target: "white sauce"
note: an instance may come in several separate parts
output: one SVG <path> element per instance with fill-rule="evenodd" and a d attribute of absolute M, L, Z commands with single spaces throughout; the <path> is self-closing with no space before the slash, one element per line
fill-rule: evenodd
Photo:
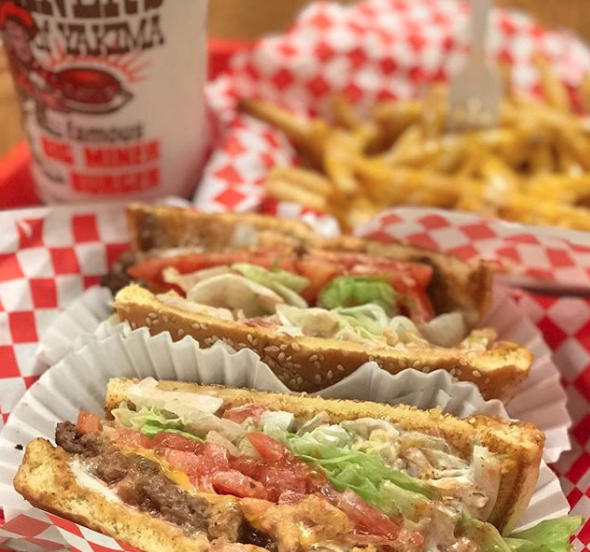
<path fill-rule="evenodd" d="M 77 457 L 68 464 L 75 477 L 76 481 L 80 486 L 92 491 L 98 493 L 108 500 L 115 503 L 123 504 L 114 489 L 109 488 L 107 485 L 97 478 L 90 474 Z"/>

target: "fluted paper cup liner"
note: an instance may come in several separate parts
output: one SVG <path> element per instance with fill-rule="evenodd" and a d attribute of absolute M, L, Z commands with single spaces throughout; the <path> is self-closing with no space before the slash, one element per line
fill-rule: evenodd
<path fill-rule="evenodd" d="M 151 337 L 145 328 L 132 331 L 120 324 L 111 327 L 104 323 L 97 334 L 80 349 L 72 352 L 46 373 L 31 388 L 11 415 L 0 437 L 0 503 L 9 521 L 22 514 L 28 504 L 13 490 L 12 481 L 23 455 L 22 447 L 37 436 L 52 440 L 58 421 L 75 419 L 79 410 L 83 409 L 98 413 L 102 412 L 107 382 L 111 377 L 157 378 L 246 387 L 278 392 L 289 392 L 267 366 L 252 351 L 231 352 L 224 344 L 201 350 L 193 339 L 186 338 L 179 342 L 172 342 L 169 333 Z M 440 407 L 446 412 L 459 416 L 466 416 L 478 413 L 508 417 L 500 401 L 485 402 L 472 385 L 453 382 L 448 373 L 437 373 L 429 376 L 409 370 L 395 376 L 380 370 L 375 363 L 368 363 L 352 375 L 320 393 L 324 397 L 337 398 L 351 397 L 390 403 L 402 402 L 420 407 Z M 568 512 L 568 504 L 552 471 L 543 463 L 537 490 L 523 519 L 525 525 Z"/>
<path fill-rule="evenodd" d="M 492 307 L 480 325 L 497 328 L 499 340 L 516 342 L 530 349 L 535 357 L 530 376 L 520 387 L 515 397 L 505 408 L 511 418 L 532 422 L 545 432 L 547 439 L 545 459 L 548 463 L 556 462 L 562 453 L 571 448 L 568 430 L 571 425 L 571 419 L 566 406 L 566 394 L 560 382 L 560 374 L 552 359 L 552 355 L 539 330 L 526 316 L 511 297 L 507 288 L 496 286 Z M 55 363 L 68 352 L 82 346 L 110 313 L 109 303 L 112 298 L 110 292 L 103 289 L 92 288 L 60 315 L 49 332 L 42 336 L 41 343 L 43 359 L 50 360 Z M 425 386 L 431 389 L 436 389 L 443 376 L 437 373 L 417 375 L 413 370 L 408 372 L 414 374 L 408 381 L 413 387 L 406 392 L 410 397 L 415 390 Z M 357 388 L 345 386 L 351 398 L 368 398 L 369 389 L 364 384 Z M 429 403 L 426 396 L 422 396 L 420 407 L 429 408 L 438 404 L 434 400 Z M 479 396 L 479 391 L 472 383 L 465 383 L 464 388 Z M 105 337 L 113 330 L 109 325 L 100 329 L 100 336 Z"/>

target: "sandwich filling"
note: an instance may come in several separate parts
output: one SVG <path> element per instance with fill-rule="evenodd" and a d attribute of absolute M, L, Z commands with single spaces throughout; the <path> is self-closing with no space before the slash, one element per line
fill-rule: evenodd
<path fill-rule="evenodd" d="M 468 313 L 453 312 L 436 315 L 428 293 L 433 277 L 433 267 L 423 263 L 399 261 L 360 254 L 317 251 L 288 255 L 265 250 L 242 250 L 229 253 L 201 253 L 153 258 L 133 265 L 126 270 L 136 279 L 168 291 L 157 296 L 160 301 L 169 306 L 227 321 L 268 328 L 293 336 L 307 336 L 361 343 L 368 348 L 457 347 L 473 350 L 487 350 L 497 338 L 491 330 L 476 330 L 469 332 Z"/>
<path fill-rule="evenodd" d="M 104 486 L 103 496 L 157 516 L 181 528 L 187 535 L 206 534 L 211 541 L 251 544 L 278 552 L 290 552 L 326 549 L 343 552 L 353 549 L 458 552 L 507 552 L 524 546 L 528 551 L 536 537 L 503 539 L 492 525 L 486 522 L 495 504 L 501 479 L 501 459 L 476 442 L 469 456 L 461 455 L 439 436 L 409 431 L 384 420 L 368 418 L 332 423 L 325 412 L 306 419 L 254 403 L 229 408 L 220 397 L 191 393 L 161 391 L 154 380 L 146 380 L 128 388 L 127 401 L 111 412 L 113 420 L 101 421 L 98 416 L 81 412 L 77 425 L 66 422 L 58 425 L 55 442 L 72 455 L 71 467 L 81 486 Z M 569 520 L 558 527 L 564 543 L 577 524 Z M 533 549 L 544 552 L 566 549 L 535 544 Z M 557 521 L 551 524 L 555 535 Z"/>

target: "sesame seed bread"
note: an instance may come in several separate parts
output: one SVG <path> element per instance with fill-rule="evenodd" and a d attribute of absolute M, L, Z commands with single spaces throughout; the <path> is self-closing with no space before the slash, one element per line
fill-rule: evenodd
<path fill-rule="evenodd" d="M 479 442 L 492 452 L 501 455 L 502 475 L 498 497 L 489 520 L 504 534 L 508 534 L 514 529 L 531 498 L 538 478 L 545 438 L 542 432 L 531 423 L 511 422 L 484 416 L 472 416 L 463 420 L 444 414 L 438 409 L 423 411 L 404 405 L 393 406 L 377 403 L 346 400 L 327 400 L 319 397 L 297 396 L 215 386 L 208 386 L 179 382 L 159 382 L 158 387 L 165 391 L 178 391 L 208 394 L 223 398 L 225 409 L 250 403 L 256 403 L 275 410 L 284 410 L 304 418 L 310 418 L 321 412 L 327 413 L 332 423 L 368 417 L 387 420 L 405 430 L 416 431 L 444 438 L 457 453 L 466 459 L 470 456 L 475 442 Z M 105 410 L 108 418 L 111 410 L 127 400 L 127 389 L 140 380 L 112 379 L 108 383 Z"/>
<path fill-rule="evenodd" d="M 205 251 L 220 251 L 239 247 L 278 248 L 302 247 L 337 251 L 360 252 L 406 261 L 424 262 L 434 267 L 434 275 L 428 292 L 437 313 L 460 310 L 467 314 L 470 323 L 474 324 L 487 310 L 491 301 L 493 267 L 489 262 L 479 260 L 466 262 L 456 257 L 421 248 L 395 243 L 385 243 L 346 236 L 332 239 L 324 239 L 303 222 L 279 219 L 272 217 L 254 214 L 219 213 L 213 214 L 171 207 L 159 207 L 138 203 L 128 205 L 127 213 L 131 247 L 138 254 L 171 248 L 197 247 Z"/>
<path fill-rule="evenodd" d="M 69 465 L 70 456 L 63 449 L 54 447 L 47 440 L 37 439 L 28 444 L 23 462 L 14 480 L 16 490 L 35 506 L 120 540 L 140 550 L 147 552 L 204 552 L 209 550 L 209 540 L 204 533 L 201 538 L 186 536 L 180 528 L 147 514 L 110 500 L 99 493 L 80 485 Z"/>
<path fill-rule="evenodd" d="M 169 332 L 173 340 L 177 341 L 188 335 L 197 340 L 202 347 L 209 347 L 221 339 L 236 350 L 247 348 L 255 351 L 285 385 L 295 391 L 314 392 L 333 384 L 347 376 L 368 361 L 375 361 L 382 368 L 393 374 L 411 368 L 426 372 L 442 369 L 449 372 L 460 381 L 470 381 L 477 385 L 486 399 L 495 398 L 506 401 L 512 397 L 518 385 L 527 377 L 532 361 L 531 351 L 512 343 L 496 342 L 488 350 L 475 350 L 413 347 L 405 349 L 383 348 L 370 349 L 359 343 L 310 337 L 294 337 L 271 328 L 249 326 L 241 322 L 227 321 L 165 305 L 151 292 L 133 283 L 117 293 L 113 306 L 120 319 L 129 323 L 132 328 L 148 327 L 152 335 Z"/>

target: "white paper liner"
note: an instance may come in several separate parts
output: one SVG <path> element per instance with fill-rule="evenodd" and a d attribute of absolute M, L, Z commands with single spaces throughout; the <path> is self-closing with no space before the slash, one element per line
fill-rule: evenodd
<path fill-rule="evenodd" d="M 545 454 L 545 460 L 549 463 L 555 463 L 559 458 L 561 453 L 571 449 L 569 430 L 572 422 L 566 405 L 567 399 L 566 394 L 561 384 L 559 371 L 553 362 L 551 350 L 545 343 L 539 330 L 526 316 L 510 296 L 507 288 L 497 286 L 494 291 L 494 298 L 490 311 L 480 325 L 497 328 L 499 339 L 518 343 L 530 349 L 534 356 L 534 363 L 530 374 L 506 409 L 511 418 L 532 422 L 545 433 L 547 438 Z M 49 358 L 55 363 L 69 351 L 77 349 L 84 344 L 107 316 L 110 311 L 108 305 L 112 297 L 110 292 L 91 288 L 56 320 L 51 330 L 44 335 L 41 340 L 44 357 Z M 424 375 L 428 385 L 434 385 L 436 380 L 430 383 L 430 379 L 438 377 L 437 372 Z M 427 408 L 433 405 L 425 403 L 420 407 Z M 76 328 L 76 320 L 84 321 Z M 354 395 L 354 398 L 364 398 L 364 395 Z M 107 335 L 103 327 L 102 338 Z M 478 392 L 474 385 L 466 384 Z M 105 313 L 101 318 L 97 313 Z M 366 392 L 370 389 L 362 387 Z"/>
<path fill-rule="evenodd" d="M 223 345 L 201 350 L 193 339 L 186 338 L 179 342 L 172 342 L 169 333 L 151 337 L 146 327 L 132 331 L 118 325 L 110 330 L 103 328 L 110 336 L 90 339 L 80 350 L 71 352 L 60 363 L 49 370 L 33 385 L 13 412 L 0 436 L 0 504 L 4 509 L 6 519 L 10 520 L 27 509 L 27 504 L 13 488 L 12 481 L 23 455 L 20 446 L 39 436 L 53 441 L 55 426 L 59 421 L 76 419 L 78 411 L 82 409 L 98 413 L 102 412 L 107 382 L 112 377 L 146 377 L 250 387 L 263 390 L 283 392 L 288 391 L 265 364 L 251 351 L 229 352 Z M 389 403 L 400 401 L 416 405 L 440 406 L 446 412 L 461 416 L 484 412 L 490 415 L 507 417 L 500 401 L 484 401 L 469 383 L 453 383 L 447 373 L 438 373 L 432 377 L 409 370 L 395 376 L 380 370 L 375 363 L 369 363 L 360 370 L 320 394 L 332 398 L 353 397 Z M 523 518 L 522 526 L 567 513 L 568 505 L 555 474 L 543 463 L 537 489 Z"/>

